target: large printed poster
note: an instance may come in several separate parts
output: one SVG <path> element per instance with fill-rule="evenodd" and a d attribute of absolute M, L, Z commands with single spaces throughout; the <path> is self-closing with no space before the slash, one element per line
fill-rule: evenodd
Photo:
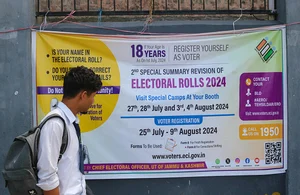
<path fill-rule="evenodd" d="M 63 91 L 62 86 L 65 73 L 73 67 L 82 65 L 90 68 L 100 75 L 104 86 L 96 96 L 95 101 L 87 114 L 79 116 L 82 133 L 82 139 L 88 150 L 85 166 L 87 178 L 95 179 L 112 178 L 138 178 L 237 175 L 259 175 L 285 172 L 286 168 L 286 86 L 285 63 L 285 29 L 271 29 L 240 33 L 226 33 L 161 36 L 111 36 L 54 32 L 33 32 L 34 107 L 37 124 L 48 113 L 55 102 L 61 100 Z"/>

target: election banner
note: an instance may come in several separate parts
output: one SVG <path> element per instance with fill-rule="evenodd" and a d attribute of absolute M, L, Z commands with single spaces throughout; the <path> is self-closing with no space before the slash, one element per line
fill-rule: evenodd
<path fill-rule="evenodd" d="M 102 79 L 103 87 L 95 97 L 95 101 L 87 113 L 79 115 L 83 142 L 88 152 L 85 162 L 85 170 L 87 179 L 138 178 L 181 177 L 202 176 L 245 175 L 257 175 L 283 173 L 286 169 L 286 139 L 287 135 L 285 39 L 285 29 L 277 26 L 257 30 L 196 34 L 136 36 L 125 35 L 113 36 L 104 35 L 43 31 L 33 31 L 33 75 L 34 119 L 37 124 L 62 97 L 63 91 L 62 85 L 65 73 L 74 67 L 83 65 L 93 70 Z"/>

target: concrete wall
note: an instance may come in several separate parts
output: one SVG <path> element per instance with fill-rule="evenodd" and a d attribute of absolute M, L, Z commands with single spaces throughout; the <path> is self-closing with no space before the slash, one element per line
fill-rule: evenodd
<path fill-rule="evenodd" d="M 299 120 L 300 116 L 299 112 L 300 108 L 300 97 L 299 82 L 300 68 L 299 64 L 300 44 L 300 25 L 294 25 L 288 27 L 287 34 L 287 49 L 288 71 L 288 131 L 288 164 L 287 183 L 288 193 L 289 195 L 300 194 L 300 186 L 299 188 L 300 174 L 299 164 L 300 160 L 300 144 L 299 140 L 300 136 L 300 132 L 299 128 L 300 124 Z M 285 17 L 287 23 L 300 22 L 300 16 L 299 12 L 300 6 L 300 0 L 286 0 L 286 19 Z"/>
<path fill-rule="evenodd" d="M 0 144 L 0 166 L 2 171 L 3 161 L 9 146 L 12 142 L 14 137 L 31 127 L 32 123 L 32 109 L 31 66 L 31 59 L 30 52 L 31 48 L 30 35 L 30 31 L 22 31 L 6 34 L 0 34 Z M 0 8 L 0 31 L 12 30 L 18 28 L 30 26 L 34 24 L 34 0 L 6 0 L 2 0 Z M 1 174 L 0 181 L 0 194 L 4 195 L 8 194 L 4 187 L 3 179 Z"/>
<path fill-rule="evenodd" d="M 298 138 L 300 138 L 300 132 L 298 127 L 299 115 L 297 111 L 300 110 L 300 93 L 298 89 L 298 76 L 300 73 L 300 69 L 297 63 L 299 60 L 300 26 L 293 26 L 288 28 L 288 74 L 289 84 L 288 88 L 289 112 L 289 170 L 286 179 L 286 174 L 263 176 L 216 177 L 158 179 L 103 180 L 88 181 L 88 183 L 94 191 L 96 195 L 102 194 L 107 195 L 142 195 L 146 194 L 165 195 L 238 195 L 275 195 L 274 192 L 278 192 L 282 195 L 286 194 L 286 185 L 290 195 L 295 195 L 300 194 L 300 190 L 299 186 L 300 176 L 297 166 L 300 161 Z M 0 34 L 0 152 L 0 167 L 3 168 L 3 161 L 8 148 L 14 137 L 32 126 L 32 116 L 31 57 L 31 42 L 30 31 L 21 31 L 21 32 L 6 34 Z M 34 7 L 33 0 L 26 1 L 18 0 L 3 0 L 0 9 L 0 31 L 28 26 L 33 24 Z M 213 26 L 211 21 L 169 22 L 158 22 L 151 25 L 149 29 L 154 32 L 178 32 L 195 33 L 228 30 L 232 29 L 232 21 L 218 21 Z M 299 0 L 286 0 L 289 11 L 286 15 L 287 22 L 300 21 L 300 17 L 297 11 L 300 9 Z M 67 25 L 60 25 L 51 30 L 57 30 L 79 32 L 98 33 L 115 34 L 116 32 L 93 29 L 89 29 Z M 235 24 L 237 29 L 270 25 L 277 23 L 268 21 L 241 21 Z M 141 30 L 143 27 L 143 22 L 134 22 L 130 23 L 110 23 L 105 25 L 126 29 L 135 30 Z M 0 195 L 9 195 L 5 189 L 2 175 L 0 178 Z M 281 21 L 285 21 L 285 9 L 281 13 Z"/>
<path fill-rule="evenodd" d="M 88 183 L 95 193 L 95 195 L 161 195 L 285 195 L 285 175 L 275 175 L 271 176 L 262 176 L 258 177 L 254 176 L 244 177 L 219 177 L 197 178 L 164 179 L 154 179 L 120 180 L 92 181 L 88 181 Z"/>

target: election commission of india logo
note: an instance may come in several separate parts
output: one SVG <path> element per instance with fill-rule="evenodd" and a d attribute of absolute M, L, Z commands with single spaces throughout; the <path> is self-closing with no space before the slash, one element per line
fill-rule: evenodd
<path fill-rule="evenodd" d="M 277 53 L 276 47 L 272 45 L 272 42 L 268 40 L 270 39 L 267 37 L 266 37 L 262 39 L 256 47 L 255 49 L 263 61 L 267 63 L 268 62 L 270 61 L 273 56 Z"/>

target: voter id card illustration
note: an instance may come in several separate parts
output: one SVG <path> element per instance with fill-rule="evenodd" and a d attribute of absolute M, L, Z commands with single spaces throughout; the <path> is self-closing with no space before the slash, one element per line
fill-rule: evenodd
<path fill-rule="evenodd" d="M 173 152 L 174 148 L 176 145 L 176 141 L 172 139 L 168 138 L 166 142 L 165 149 L 170 151 Z"/>
<path fill-rule="evenodd" d="M 59 101 L 57 100 L 59 99 L 54 98 L 52 99 L 51 100 L 50 105 L 50 109 L 51 111 L 57 107 Z"/>

